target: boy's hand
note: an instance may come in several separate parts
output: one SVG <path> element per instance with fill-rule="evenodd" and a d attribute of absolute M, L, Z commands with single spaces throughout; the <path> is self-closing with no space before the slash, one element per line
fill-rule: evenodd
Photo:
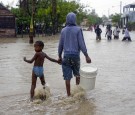
<path fill-rule="evenodd" d="M 91 63 L 91 60 L 89 56 L 86 56 L 86 61 L 87 63 Z"/>

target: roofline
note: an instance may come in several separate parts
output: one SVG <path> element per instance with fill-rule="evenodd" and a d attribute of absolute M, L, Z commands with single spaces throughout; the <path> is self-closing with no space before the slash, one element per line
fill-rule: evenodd
<path fill-rule="evenodd" d="M 15 16 L 12 12 L 1 3 L 0 2 L 0 6 L 1 4 L 5 9 L 6 10 L 10 12 L 11 14 L 11 16 Z M 2 16 L 2 15 L 1 14 L 1 16 Z M 5 14 L 5 16 L 6 16 L 6 15 Z"/>
<path fill-rule="evenodd" d="M 0 15 L 0 17 L 6 16 L 9 17 L 15 17 L 15 15 Z"/>
<path fill-rule="evenodd" d="M 131 3 L 131 4 L 126 5 L 122 8 L 127 8 L 131 6 L 134 6 L 135 8 L 135 3 Z"/>

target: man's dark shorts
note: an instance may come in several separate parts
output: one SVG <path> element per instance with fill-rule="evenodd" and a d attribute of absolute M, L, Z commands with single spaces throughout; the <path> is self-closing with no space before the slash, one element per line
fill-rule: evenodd
<path fill-rule="evenodd" d="M 62 67 L 64 80 L 70 80 L 71 79 L 74 74 L 75 77 L 79 77 L 80 75 L 79 70 L 80 72 L 80 57 L 77 55 L 67 55 L 63 57 L 62 63 Z M 73 75 L 72 74 L 73 72 Z"/>

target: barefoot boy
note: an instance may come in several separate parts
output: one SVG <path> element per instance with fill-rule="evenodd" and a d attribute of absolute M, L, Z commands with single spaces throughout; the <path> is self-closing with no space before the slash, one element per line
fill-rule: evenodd
<path fill-rule="evenodd" d="M 31 101 L 33 101 L 34 93 L 34 89 L 35 91 L 36 85 L 37 77 L 39 77 L 41 81 L 41 83 L 43 86 L 44 89 L 45 87 L 45 82 L 43 70 L 43 65 L 45 58 L 46 58 L 51 61 L 53 62 L 57 62 L 58 64 L 58 61 L 49 57 L 46 53 L 42 52 L 42 50 L 44 47 L 44 43 L 41 41 L 36 41 L 34 45 L 35 51 L 36 52 L 34 56 L 31 60 L 27 60 L 25 56 L 24 59 L 24 61 L 28 63 L 33 63 L 34 61 L 34 66 L 32 72 L 32 77 L 31 92 L 30 90 L 31 96 Z"/>

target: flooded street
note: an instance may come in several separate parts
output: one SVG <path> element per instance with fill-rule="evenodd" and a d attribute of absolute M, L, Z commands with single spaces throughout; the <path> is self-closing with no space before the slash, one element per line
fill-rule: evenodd
<path fill-rule="evenodd" d="M 43 102 L 39 103 L 33 103 L 29 102 L 29 92 L 31 84 L 31 75 L 33 64 L 28 64 L 23 61 L 23 57 L 25 56 L 29 59 L 33 58 L 34 52 L 34 47 L 28 43 L 29 39 L 27 38 L 1 38 L 0 41 L 0 95 L 0 115 L 62 115 L 134 115 L 135 113 L 135 66 L 135 32 L 131 32 L 131 36 L 132 42 L 121 42 L 123 35 L 120 34 L 120 39 L 108 41 L 105 37 L 105 33 L 103 32 L 101 41 L 96 41 L 95 33 L 88 31 L 84 31 L 85 40 L 89 55 L 93 61 L 90 65 L 98 68 L 98 73 L 96 79 L 95 89 L 87 92 L 85 98 L 73 100 L 73 99 L 66 98 L 65 93 L 66 95 L 65 83 L 63 79 L 62 74 L 61 66 L 55 63 L 51 62 L 46 59 L 44 65 L 44 72 L 46 81 L 49 85 L 51 92 L 52 96 L 47 100 Z M 45 46 L 43 51 L 47 53 L 51 57 L 57 59 L 57 50 L 59 35 L 49 37 L 36 37 L 33 41 L 40 40 L 44 41 Z M 84 56 L 81 52 L 81 66 L 86 65 Z M 76 80 L 72 79 L 72 89 L 74 86 Z M 41 85 L 39 79 L 38 80 L 37 86 Z"/>

